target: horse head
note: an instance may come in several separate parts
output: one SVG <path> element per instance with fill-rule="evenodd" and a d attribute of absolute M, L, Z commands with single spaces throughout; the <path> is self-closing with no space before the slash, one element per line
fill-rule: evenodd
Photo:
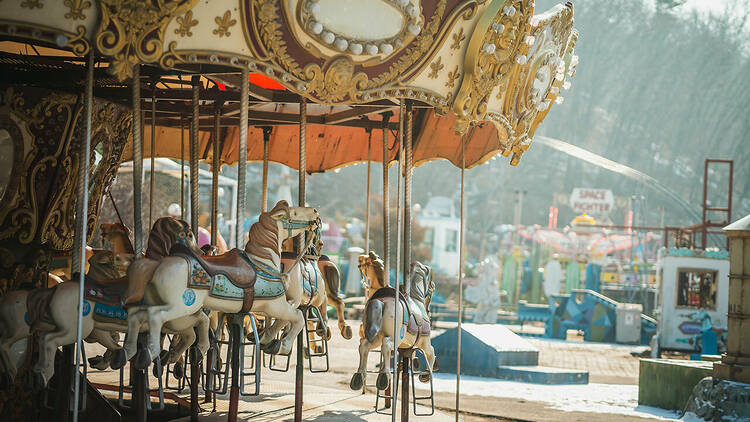
<path fill-rule="evenodd" d="M 410 296 L 414 299 L 423 303 L 429 315 L 429 307 L 435 288 L 433 280 L 433 272 L 431 268 L 417 261 L 412 263 L 412 268 L 410 282 Z"/>
<path fill-rule="evenodd" d="M 287 202 L 282 200 L 277 203 L 271 210 L 260 214 L 258 221 L 251 226 L 245 250 L 250 255 L 269 260 L 275 263 L 280 263 L 280 254 L 284 241 L 306 232 L 317 229 L 320 225 L 320 216 L 315 208 L 290 206 Z M 310 238 L 310 243 L 314 239 Z"/>
<path fill-rule="evenodd" d="M 362 282 L 366 289 L 371 289 L 376 290 L 380 288 L 385 287 L 386 283 L 384 281 L 384 264 L 381 258 L 374 252 L 370 250 L 369 255 L 360 255 L 358 258 L 358 268 L 362 278 Z"/>
<path fill-rule="evenodd" d="M 128 253 L 132 254 L 134 252 L 131 240 L 131 232 L 128 227 L 121 223 L 110 223 L 106 222 L 100 224 L 100 231 L 102 240 L 109 242 L 116 248 L 115 242 L 118 237 L 122 240 L 122 246 L 125 250 L 121 253 Z"/>
<path fill-rule="evenodd" d="M 161 217 L 155 221 L 149 234 L 146 252 L 145 256 L 151 259 L 159 260 L 164 257 L 169 255 L 169 251 L 174 244 L 179 243 L 185 245 L 194 250 L 200 252 L 194 235 L 187 222 L 171 217 Z"/>

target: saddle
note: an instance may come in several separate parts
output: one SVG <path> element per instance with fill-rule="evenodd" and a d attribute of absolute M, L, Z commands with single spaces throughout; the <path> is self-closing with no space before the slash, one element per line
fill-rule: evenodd
<path fill-rule="evenodd" d="M 38 322 L 54 325 L 54 323 L 49 312 L 49 305 L 58 285 L 56 285 L 50 288 L 41 288 L 30 291 L 27 297 L 27 323 L 33 330 Z"/>
<path fill-rule="evenodd" d="M 85 298 L 98 302 L 110 305 L 120 305 L 125 297 L 129 282 L 129 278 L 126 276 L 118 278 L 108 279 L 97 279 L 88 275 L 84 275 L 84 294 Z M 75 274 L 74 279 L 78 276 Z"/>
<path fill-rule="evenodd" d="M 228 279 L 233 285 L 244 290 L 243 305 L 243 311 L 247 312 L 251 309 L 254 298 L 254 287 L 256 280 L 256 273 L 244 252 L 235 248 L 221 255 L 209 256 L 203 256 L 196 253 L 190 248 L 182 244 L 178 243 L 173 245 L 170 251 L 170 255 L 175 256 L 184 256 L 198 263 L 201 267 L 212 279 L 218 275 L 222 275 Z"/>
<path fill-rule="evenodd" d="M 430 321 L 425 319 L 426 315 L 416 302 L 410 298 L 407 299 L 402 292 L 399 292 L 399 299 L 403 307 L 406 311 L 404 317 L 404 325 L 406 325 L 407 332 L 414 335 L 421 336 L 429 336 L 431 329 Z M 371 296 L 370 300 L 381 300 L 388 297 L 392 298 L 395 297 L 395 288 L 388 286 L 379 289 Z"/>
<path fill-rule="evenodd" d="M 187 255 L 196 260 L 207 273 L 212 277 L 221 274 L 225 276 L 236 286 L 240 288 L 245 288 L 252 287 L 256 279 L 256 273 L 247 261 L 248 257 L 242 256 L 245 253 L 235 248 L 221 255 L 209 256 L 204 256 L 197 254 L 191 249 L 181 244 L 175 244 L 170 251 L 170 255 Z"/>

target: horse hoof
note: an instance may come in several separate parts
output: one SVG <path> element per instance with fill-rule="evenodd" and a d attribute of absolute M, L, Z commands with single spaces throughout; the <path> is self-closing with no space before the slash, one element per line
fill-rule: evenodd
<path fill-rule="evenodd" d="M 183 369 L 183 365 L 179 362 L 174 363 L 173 372 L 176 379 L 182 379 L 184 375 Z"/>
<path fill-rule="evenodd" d="M 326 340 L 331 340 L 332 336 L 332 333 L 330 327 L 326 327 Z"/>
<path fill-rule="evenodd" d="M 390 383 L 388 377 L 389 376 L 385 373 L 380 373 L 377 378 L 376 383 L 376 388 L 379 390 L 384 390 L 388 387 Z"/>
<path fill-rule="evenodd" d="M 274 355 L 279 353 L 281 346 L 281 342 L 277 339 L 273 339 L 273 340 L 266 344 L 261 346 L 261 350 L 265 353 L 270 355 Z"/>
<path fill-rule="evenodd" d="M 104 359 L 103 356 L 93 356 L 95 357 L 88 358 L 88 363 L 90 367 L 92 367 L 96 368 L 103 360 Z"/>
<path fill-rule="evenodd" d="M 430 374 L 420 374 L 418 378 L 419 378 L 419 381 L 423 383 L 427 383 L 430 382 L 431 376 Z"/>
<path fill-rule="evenodd" d="M 163 367 L 162 369 L 161 365 L 153 365 L 152 372 L 153 376 L 156 378 L 160 378 L 163 372 Z"/>
<path fill-rule="evenodd" d="M 352 338 L 352 330 L 350 326 L 345 326 L 342 330 L 341 334 L 344 339 L 348 340 Z"/>
<path fill-rule="evenodd" d="M 435 358 L 433 364 L 432 372 L 436 372 L 439 371 L 439 367 L 437 358 Z"/>
<path fill-rule="evenodd" d="M 110 368 L 116 370 L 122 368 L 125 364 L 127 362 L 125 350 L 121 348 L 114 351 L 112 357 L 110 361 Z"/>
<path fill-rule="evenodd" d="M 304 347 L 303 350 L 303 355 L 305 359 L 309 359 L 310 353 L 309 354 L 309 349 L 308 347 Z"/>
<path fill-rule="evenodd" d="M 145 349 L 140 351 L 137 355 L 135 359 L 135 368 L 139 370 L 145 370 L 153 360 L 149 349 Z"/>
<path fill-rule="evenodd" d="M 167 350 L 161 350 L 159 357 L 162 364 L 165 364 L 168 360 L 169 355 L 169 351 Z"/>
<path fill-rule="evenodd" d="M 353 390 L 361 390 L 362 387 L 364 382 L 364 377 L 362 373 L 357 372 L 353 375 L 351 380 L 350 383 L 350 388 Z"/>

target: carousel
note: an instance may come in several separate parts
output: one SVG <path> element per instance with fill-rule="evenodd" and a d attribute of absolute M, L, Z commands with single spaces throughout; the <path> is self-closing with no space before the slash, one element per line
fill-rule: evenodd
<path fill-rule="evenodd" d="M 0 163 L 0 412 L 11 420 L 149 420 L 170 397 L 189 403 L 191 421 L 207 415 L 199 404 L 219 396 L 229 401 L 227 420 L 236 421 L 240 396 L 262 396 L 261 369 L 286 371 L 294 361 L 294 420 L 303 420 L 305 359 L 310 372 L 329 371 L 327 305 L 337 307 L 338 331 L 361 356 L 348 387 L 357 391 L 366 387 L 368 353 L 375 348 L 380 354 L 374 409 L 401 421 L 434 414 L 433 395 L 417 395 L 414 382 L 431 384 L 436 364 L 430 340 L 429 302 L 434 288 L 431 269 L 411 258 L 412 168 L 430 160 L 447 159 L 461 170 L 461 245 L 463 241 L 463 171 L 502 153 L 515 166 L 530 147 L 535 132 L 575 72 L 573 5 L 569 2 L 535 15 L 533 0 L 288 0 L 225 0 L 77 1 L 21 0 L 3 3 L 0 15 Z M 382 164 L 384 243 L 374 253 L 369 246 L 371 173 L 366 180 L 367 251 L 359 260 L 368 295 L 361 332 L 355 334 L 344 318 L 337 267 L 321 253 L 321 217 L 305 191 L 307 177 L 351 164 Z M 154 177 L 143 183 L 158 157 L 181 162 L 183 183 L 190 184 L 178 217 L 164 217 L 154 212 Z M 222 165 L 237 165 L 236 218 L 228 251 L 221 247 L 217 219 L 219 172 Z M 298 171 L 298 203 L 267 204 L 268 162 L 280 163 Z M 200 162 L 211 166 L 210 247 L 198 248 Z M 90 371 L 104 368 L 120 370 L 119 401 L 101 400 L 101 385 L 87 381 Z M 246 164 L 263 162 L 261 203 L 246 204 Z M 132 207 L 124 208 L 110 190 L 122 162 L 132 161 L 132 171 L 118 175 L 132 182 Z M 103 202 L 113 204 L 121 221 L 99 222 Z M 101 344 L 107 353 L 87 360 L 84 342 Z M 110 242 L 111 250 L 89 247 L 95 232 Z M 261 216 L 246 232 L 243 218 L 251 207 Z M 455 419 L 460 418 L 459 386 L 457 382 Z M 387 171 L 392 164 L 399 168 L 395 183 Z M 392 283 L 385 277 L 393 267 L 398 275 Z M 398 208 L 396 221 L 389 221 L 390 208 Z M 393 245 L 397 247 L 396 262 L 389 262 Z M 394 184 L 398 197 L 388 198 Z"/>

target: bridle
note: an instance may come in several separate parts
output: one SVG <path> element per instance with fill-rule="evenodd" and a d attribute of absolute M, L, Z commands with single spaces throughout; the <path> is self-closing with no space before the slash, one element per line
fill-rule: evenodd
<path fill-rule="evenodd" d="M 305 246 L 299 250 L 298 255 L 292 264 L 283 273 L 279 272 L 281 277 L 288 275 L 291 271 L 300 261 L 310 247 L 312 243 L 320 234 L 320 218 L 310 221 L 292 219 L 288 216 L 284 216 L 279 219 L 282 223 L 282 228 L 288 230 L 288 238 L 292 237 L 293 230 L 298 229 L 305 229 L 305 233 L 315 230 L 315 236 L 306 236 L 307 240 Z"/>

